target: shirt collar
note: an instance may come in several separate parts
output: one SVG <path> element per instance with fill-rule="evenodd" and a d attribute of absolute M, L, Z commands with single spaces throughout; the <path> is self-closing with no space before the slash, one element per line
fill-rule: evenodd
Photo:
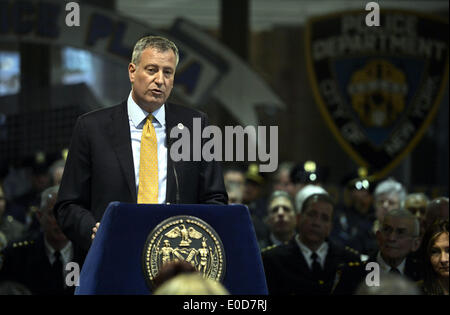
<path fill-rule="evenodd" d="M 379 263 L 380 267 L 383 272 L 389 272 L 392 268 L 390 265 L 385 262 L 381 255 L 381 254 L 380 250 L 377 255 L 377 262 Z M 406 258 L 404 258 L 402 262 L 397 266 L 395 268 L 399 270 L 399 272 L 403 275 L 404 273 L 406 261 Z"/>
<path fill-rule="evenodd" d="M 324 262 L 328 251 L 328 244 L 327 242 L 323 242 L 316 251 L 317 256 L 318 255 L 321 262 Z M 306 257 L 310 258 L 312 253 L 313 253 L 305 244 L 301 242 L 300 237 L 297 233 L 295 239 L 301 251 L 304 255 Z"/>
<path fill-rule="evenodd" d="M 132 92 L 130 92 L 127 102 L 128 115 L 131 120 L 136 128 L 142 128 L 144 124 L 145 120 L 149 113 L 144 110 L 138 105 L 136 103 L 132 97 Z M 165 103 L 163 105 L 152 113 L 152 114 L 156 120 L 160 125 L 165 126 Z"/>
<path fill-rule="evenodd" d="M 44 236 L 44 242 L 47 253 L 49 257 L 53 257 L 55 252 L 55 250 L 48 242 Z M 72 248 L 72 243 L 69 241 L 64 248 L 63 247 L 60 251 L 61 256 L 66 257 L 70 252 Z"/>

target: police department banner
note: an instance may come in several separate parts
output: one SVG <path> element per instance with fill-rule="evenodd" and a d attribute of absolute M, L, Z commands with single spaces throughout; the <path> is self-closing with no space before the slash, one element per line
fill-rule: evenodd
<path fill-rule="evenodd" d="M 306 32 L 306 52 L 308 71 L 316 102 L 327 124 L 345 151 L 359 164 L 375 170 L 375 178 L 384 177 L 411 151 L 421 138 L 434 116 L 440 103 L 448 78 L 448 22 L 429 15 L 413 12 L 394 10 L 381 10 L 379 27 L 370 27 L 365 24 L 366 11 L 349 11 L 313 18 L 308 21 Z"/>

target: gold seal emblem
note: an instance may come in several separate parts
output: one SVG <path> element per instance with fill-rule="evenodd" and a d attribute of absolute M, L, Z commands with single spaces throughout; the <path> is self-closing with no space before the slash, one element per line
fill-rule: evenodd
<path fill-rule="evenodd" d="M 152 232 L 148 235 L 144 248 L 143 255 L 143 267 L 145 276 L 147 283 L 151 286 L 161 267 L 165 264 L 172 261 L 185 261 L 190 263 L 200 272 L 206 277 L 218 281 L 223 279 L 225 272 L 225 254 L 223 245 L 216 231 L 206 222 L 194 216 L 175 216 L 165 220 L 155 227 Z"/>

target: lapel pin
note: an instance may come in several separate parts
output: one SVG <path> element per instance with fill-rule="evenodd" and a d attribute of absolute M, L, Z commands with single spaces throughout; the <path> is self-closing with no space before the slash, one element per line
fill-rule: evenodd
<path fill-rule="evenodd" d="M 184 127 L 185 126 L 181 123 L 177 123 L 179 124 L 177 125 L 180 130 L 181 128 L 181 131 Z"/>

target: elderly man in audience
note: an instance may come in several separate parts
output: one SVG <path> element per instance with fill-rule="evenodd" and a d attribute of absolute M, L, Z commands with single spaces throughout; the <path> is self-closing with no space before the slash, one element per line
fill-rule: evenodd
<path fill-rule="evenodd" d="M 420 225 L 418 219 L 407 210 L 397 209 L 389 212 L 385 215 L 379 229 L 376 234 L 379 250 L 375 253 L 366 261 L 362 265 L 354 264 L 341 265 L 339 271 L 340 277 L 336 292 L 355 292 L 358 284 L 364 283 L 368 276 L 373 277 L 368 273 L 375 272 L 374 277 L 379 277 L 379 281 L 383 281 L 383 277 L 389 274 L 396 274 L 410 280 L 415 282 L 421 280 L 423 276 L 421 261 L 410 255 L 419 248 L 420 242 Z"/>
<path fill-rule="evenodd" d="M 420 224 L 418 219 L 408 211 L 400 209 L 401 210 L 392 210 L 385 215 L 380 228 L 376 235 L 379 248 L 376 258 L 368 261 L 378 261 L 382 273 L 385 272 L 398 273 L 416 281 L 421 279 L 421 267 L 416 260 L 411 259 L 409 255 L 420 247 Z"/>

